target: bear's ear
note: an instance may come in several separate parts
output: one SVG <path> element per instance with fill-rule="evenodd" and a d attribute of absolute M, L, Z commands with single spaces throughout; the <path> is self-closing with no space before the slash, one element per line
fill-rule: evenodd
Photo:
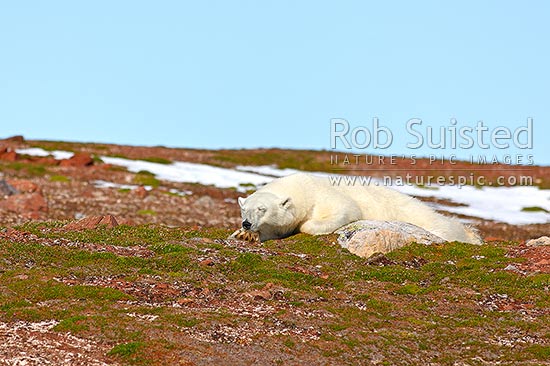
<path fill-rule="evenodd" d="M 238 197 L 238 203 L 241 208 L 243 207 L 246 200 L 246 198 L 242 197 Z"/>
<path fill-rule="evenodd" d="M 288 208 L 290 207 L 292 203 L 292 199 L 289 197 L 287 197 L 280 202 L 280 206 L 284 208 Z"/>

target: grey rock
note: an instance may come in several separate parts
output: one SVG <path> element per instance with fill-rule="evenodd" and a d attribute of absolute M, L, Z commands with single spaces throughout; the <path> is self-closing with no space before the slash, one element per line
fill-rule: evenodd
<path fill-rule="evenodd" d="M 196 200 L 193 204 L 193 206 L 200 208 L 210 208 L 208 209 L 215 207 L 216 205 L 215 201 L 209 196 L 202 196 Z"/>
<path fill-rule="evenodd" d="M 18 191 L 5 180 L 3 179 L 1 180 L 0 181 L 0 196 L 10 196 L 18 193 Z"/>
<path fill-rule="evenodd" d="M 546 236 L 542 236 L 542 237 L 536 239 L 532 239 L 526 242 L 526 245 L 529 246 L 536 247 L 541 246 L 545 246 L 550 245 L 550 237 Z"/>
<path fill-rule="evenodd" d="M 376 253 L 387 253 L 415 242 L 421 244 L 427 245 L 444 243 L 445 240 L 413 224 L 402 222 L 379 221 L 373 220 L 361 220 L 342 227 L 335 232 L 339 235 L 338 242 L 342 247 L 359 256 L 367 258 Z"/>

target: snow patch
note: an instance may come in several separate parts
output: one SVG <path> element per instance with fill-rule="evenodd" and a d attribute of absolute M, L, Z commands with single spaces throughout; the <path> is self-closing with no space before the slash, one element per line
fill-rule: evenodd
<path fill-rule="evenodd" d="M 136 185 L 124 184 L 120 184 L 112 182 L 101 180 L 96 180 L 92 182 L 96 188 L 111 188 L 124 189 L 128 189 L 132 190 L 136 189 L 141 186 Z M 152 186 L 146 185 L 145 184 L 144 189 L 148 191 L 152 190 Z"/>
<path fill-rule="evenodd" d="M 19 154 L 34 156 L 42 157 L 53 156 L 57 160 L 68 159 L 75 155 L 73 152 L 56 150 L 52 151 L 48 151 L 41 148 L 27 148 L 25 149 L 16 149 L 15 152 Z"/>
<path fill-rule="evenodd" d="M 269 182 L 274 178 L 253 173 L 237 171 L 238 170 L 216 167 L 203 164 L 184 162 L 175 162 L 171 164 L 162 164 L 139 160 L 102 156 L 101 159 L 106 163 L 125 167 L 130 171 L 136 173 L 140 171 L 148 171 L 154 174 L 157 179 L 175 182 L 179 182 L 196 183 L 204 185 L 212 185 L 221 188 L 229 188 L 233 187 L 242 192 L 246 192 L 248 188 L 245 185 L 251 184 L 257 187 Z"/>

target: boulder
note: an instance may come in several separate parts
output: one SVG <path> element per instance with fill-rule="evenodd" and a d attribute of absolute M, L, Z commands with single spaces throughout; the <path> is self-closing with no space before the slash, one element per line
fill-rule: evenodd
<path fill-rule="evenodd" d="M 0 179 L 0 196 L 7 197 L 5 196 L 10 196 L 18 193 L 18 190 L 12 185 L 8 182 L 6 180 L 2 179 L 1 181 Z"/>
<path fill-rule="evenodd" d="M 22 135 L 16 135 L 4 139 L 3 141 L 10 142 L 22 143 L 26 141 Z"/>
<path fill-rule="evenodd" d="M 359 256 L 367 258 L 376 253 L 387 253 L 391 251 L 408 245 L 414 242 L 425 245 L 445 243 L 445 240 L 413 224 L 402 222 L 396 222 L 369 220 L 362 220 L 349 224 L 339 229 L 334 233 L 339 234 L 338 242 L 342 247 Z"/>
<path fill-rule="evenodd" d="M 61 159 L 60 166 L 71 167 L 83 167 L 93 165 L 93 159 L 90 154 L 84 153 L 75 153 L 71 158 L 62 160 Z"/>
<path fill-rule="evenodd" d="M 22 193 L 27 193 L 40 192 L 39 186 L 35 183 L 31 181 L 27 180 L 21 180 L 11 179 L 7 181 L 7 182 L 19 192 Z"/>
<path fill-rule="evenodd" d="M 48 206 L 46 200 L 40 192 L 34 192 L 32 193 L 27 193 L 17 194 L 9 196 L 6 200 L 0 202 L 0 206 L 8 211 L 9 211 L 28 216 L 32 213 L 35 213 L 29 217 L 37 217 L 36 213 L 48 211 Z"/>
<path fill-rule="evenodd" d="M 31 157 L 31 161 L 38 164 L 49 165 L 53 166 L 61 164 L 60 163 L 60 161 L 51 156 L 47 156 L 43 157 Z"/>
<path fill-rule="evenodd" d="M 14 151 L 7 151 L 0 154 L 0 160 L 8 161 L 12 162 L 17 160 L 17 153 Z"/>

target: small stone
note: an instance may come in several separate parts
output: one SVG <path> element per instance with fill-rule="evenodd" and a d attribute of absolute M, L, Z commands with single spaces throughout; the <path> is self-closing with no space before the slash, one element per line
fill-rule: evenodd
<path fill-rule="evenodd" d="M 194 302 L 195 300 L 191 298 L 181 298 L 177 300 L 177 303 L 180 305 L 187 305 Z"/>
<path fill-rule="evenodd" d="M 215 207 L 216 205 L 215 201 L 209 196 L 203 196 L 199 198 L 193 203 L 193 207 L 194 206 L 198 208 L 204 208 L 211 209 Z"/>
<path fill-rule="evenodd" d="M 18 193 L 17 189 L 7 182 L 7 181 L 3 179 L 1 180 L 0 181 L 0 195 L 5 196 L 10 196 L 15 194 Z"/>
<path fill-rule="evenodd" d="M 146 198 L 148 195 L 148 191 L 142 186 L 140 186 L 134 190 L 133 193 L 138 197 L 142 199 Z"/>
<path fill-rule="evenodd" d="M 78 221 L 69 223 L 63 227 L 66 230 L 74 230 L 95 229 L 103 225 L 107 228 L 112 228 L 119 225 L 118 221 L 115 216 L 109 215 L 104 215 L 100 216 L 92 216 L 84 218 Z"/>
<path fill-rule="evenodd" d="M 254 290 L 256 291 L 251 291 L 245 294 L 248 296 L 251 297 L 256 301 L 263 300 L 269 300 L 272 298 L 272 294 L 268 291 L 264 290 Z"/>
<path fill-rule="evenodd" d="M 39 186 L 35 183 L 31 181 L 27 180 L 19 180 L 11 179 L 13 180 L 8 180 L 8 183 L 18 191 L 21 193 L 31 193 L 39 191 Z"/>
<path fill-rule="evenodd" d="M 213 266 L 215 264 L 213 260 L 211 259 L 206 259 L 201 261 L 198 263 L 202 266 Z"/>

